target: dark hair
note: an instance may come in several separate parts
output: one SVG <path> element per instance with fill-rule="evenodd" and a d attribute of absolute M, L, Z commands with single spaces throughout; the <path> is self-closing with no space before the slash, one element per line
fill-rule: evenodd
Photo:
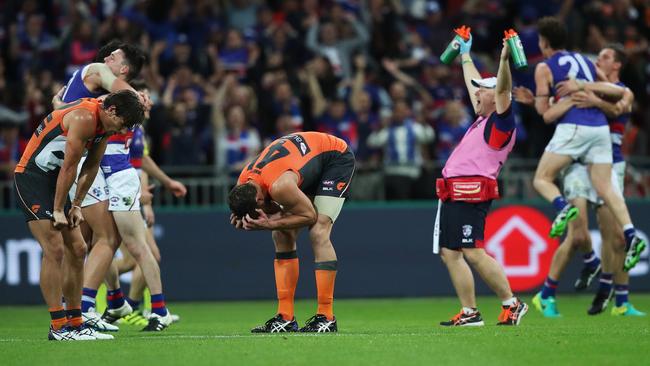
<path fill-rule="evenodd" d="M 552 17 L 544 17 L 538 21 L 538 29 L 539 35 L 545 38 L 548 42 L 551 48 L 555 50 L 566 48 L 568 36 L 567 30 L 565 26 L 558 18 Z"/>
<path fill-rule="evenodd" d="M 234 187 L 229 193 L 228 202 L 231 211 L 237 218 L 241 219 L 248 214 L 255 219 L 257 216 L 257 200 L 256 202 L 257 191 L 256 187 L 250 183 L 245 183 Z"/>
<path fill-rule="evenodd" d="M 144 108 L 137 94 L 130 90 L 121 90 L 110 94 L 103 100 L 103 108 L 106 109 L 111 106 L 115 106 L 116 116 L 124 118 L 124 127 L 131 129 L 136 125 L 141 123 L 144 119 Z"/>
<path fill-rule="evenodd" d="M 131 80 L 139 75 L 144 64 L 146 60 L 146 57 L 144 53 L 139 47 L 129 44 L 124 43 L 118 48 L 124 52 L 125 60 L 129 67 L 129 71 L 126 77 L 127 81 Z"/>
<path fill-rule="evenodd" d="M 621 64 L 621 68 L 624 67 L 627 61 L 627 55 L 626 53 L 623 45 L 619 43 L 612 43 L 607 45 L 603 48 L 608 49 L 610 49 L 614 51 L 614 59 L 615 61 L 620 63 Z"/>

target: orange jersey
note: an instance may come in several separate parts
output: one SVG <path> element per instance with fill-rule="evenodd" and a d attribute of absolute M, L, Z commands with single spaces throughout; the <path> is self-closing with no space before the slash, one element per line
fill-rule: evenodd
<path fill-rule="evenodd" d="M 243 184 L 250 180 L 256 182 L 264 191 L 268 193 L 272 185 L 284 172 L 289 171 L 295 172 L 299 177 L 299 187 L 311 186 L 319 180 L 323 171 L 323 167 L 331 153 L 343 154 L 348 148 L 346 142 L 334 136 L 318 132 L 301 132 L 282 137 L 274 141 L 261 152 L 241 173 L 238 180 L 238 184 Z"/>
<path fill-rule="evenodd" d="M 86 149 L 93 144 L 98 142 L 106 135 L 102 129 L 99 120 L 99 111 L 101 107 L 101 102 L 96 99 L 84 98 L 68 104 L 64 105 L 50 113 L 39 125 L 32 136 L 20 160 L 15 169 L 15 173 L 22 173 L 26 169 L 37 168 L 45 172 L 51 171 L 61 167 L 64 159 L 65 147 L 67 139 L 67 130 L 64 125 L 63 120 L 65 115 L 75 110 L 84 109 L 92 112 L 96 126 L 95 131 L 95 136 L 87 141 Z"/>

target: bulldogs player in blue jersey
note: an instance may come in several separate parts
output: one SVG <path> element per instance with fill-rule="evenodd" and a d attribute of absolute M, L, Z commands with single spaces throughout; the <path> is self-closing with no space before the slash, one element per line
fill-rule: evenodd
<path fill-rule="evenodd" d="M 560 111 L 555 132 L 540 160 L 533 183 L 537 191 L 555 207 L 558 212 L 551 229 L 550 237 L 558 237 L 563 235 L 569 222 L 578 216 L 579 210 L 568 202 L 553 181 L 561 171 L 575 160 L 580 160 L 588 165 L 590 179 L 595 190 L 612 212 L 617 222 L 624 232 L 627 253 L 623 267 L 627 272 L 637 263 L 646 244 L 637 234 L 624 201 L 612 186 L 612 148 L 608 124 L 605 114 L 598 108 L 577 108 L 570 97 L 559 98 L 553 110 Z M 544 116 L 545 121 L 555 121 L 548 115 L 551 111 L 549 97 L 554 96 L 559 83 L 571 79 L 581 90 L 594 92 L 604 95 L 621 98 L 626 90 L 610 83 L 596 83 L 597 71 L 593 63 L 578 53 L 566 51 L 567 32 L 563 23 L 556 18 L 548 17 L 538 21 L 539 46 L 546 58 L 545 62 L 538 64 L 535 71 L 536 91 L 535 106 L 538 112 Z"/>

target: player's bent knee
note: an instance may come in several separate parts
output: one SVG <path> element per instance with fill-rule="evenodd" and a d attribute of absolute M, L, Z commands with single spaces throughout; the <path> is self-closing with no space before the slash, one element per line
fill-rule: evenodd
<path fill-rule="evenodd" d="M 64 255 L 64 248 L 62 244 L 58 245 L 51 245 L 45 249 L 43 251 L 43 256 L 48 259 L 51 260 L 61 263 L 63 261 Z"/>

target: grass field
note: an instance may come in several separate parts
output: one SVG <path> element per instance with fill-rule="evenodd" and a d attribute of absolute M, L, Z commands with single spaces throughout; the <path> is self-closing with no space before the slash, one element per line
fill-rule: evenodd
<path fill-rule="evenodd" d="M 478 299 L 487 326 L 480 328 L 442 328 L 436 323 L 450 316 L 458 309 L 457 300 L 449 298 L 336 300 L 335 307 L 340 329 L 338 334 L 315 335 L 303 334 L 279 335 L 251 335 L 249 329 L 273 316 L 275 301 L 170 304 L 172 310 L 182 316 L 181 322 L 158 334 L 142 333 L 136 327 L 122 326 L 114 341 L 102 341 L 67 343 L 46 341 L 48 316 L 43 306 L 0 307 L 0 365 L 71 365 L 75 364 L 156 365 L 289 365 L 298 364 L 321 365 L 426 365 L 635 365 L 650 364 L 650 320 L 646 318 L 617 318 L 608 313 L 589 318 L 585 313 L 591 297 L 564 297 L 559 298 L 559 308 L 563 315 L 561 319 L 544 319 L 532 308 L 520 327 L 495 327 L 500 304 L 491 297 Z M 296 308 L 300 325 L 314 312 L 314 301 L 299 301 Z M 635 295 L 632 299 L 639 310 L 650 310 L 650 295 Z"/>

